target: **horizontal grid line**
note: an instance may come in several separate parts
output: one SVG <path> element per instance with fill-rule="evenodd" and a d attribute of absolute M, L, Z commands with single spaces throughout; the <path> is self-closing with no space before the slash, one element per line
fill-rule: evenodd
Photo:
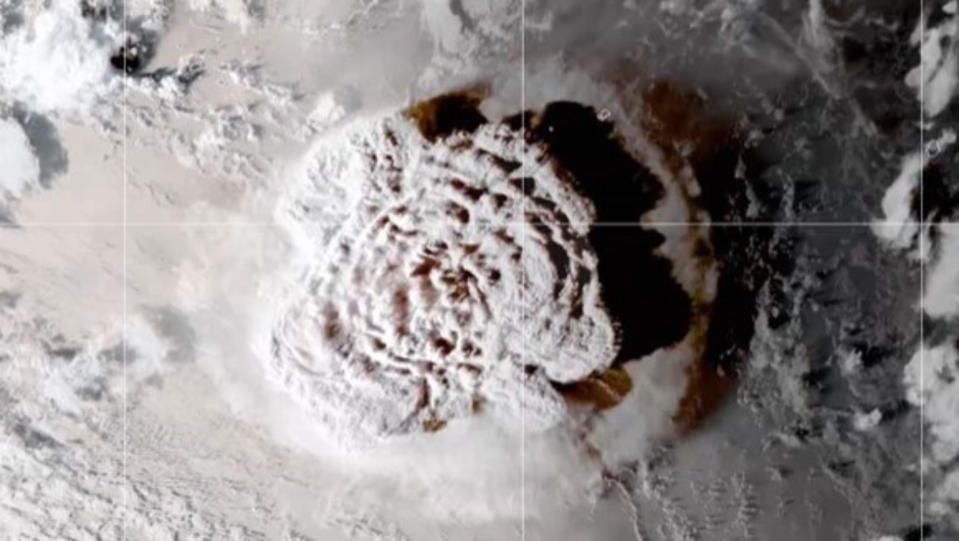
<path fill-rule="evenodd" d="M 921 228 L 931 225 L 950 227 L 959 226 L 959 222 L 938 222 L 908 221 L 904 222 L 876 221 L 847 222 L 839 221 L 783 221 L 731 222 L 685 221 L 645 221 L 641 222 L 551 222 L 552 225 L 586 226 L 599 227 L 714 227 L 726 228 L 745 227 L 839 228 L 846 227 L 891 228 L 916 227 Z M 177 228 L 192 227 L 231 228 L 254 227 L 272 228 L 285 226 L 277 222 L 184 221 L 130 222 L 63 222 L 10 222 L 0 223 L 0 229 L 53 228 Z M 514 220 L 499 222 L 491 220 L 476 222 L 475 225 L 522 225 L 536 222 Z M 337 225 L 343 222 L 331 221 L 328 225 Z M 323 221 L 315 223 L 324 225 Z"/>
<path fill-rule="evenodd" d="M 213 227 L 221 228 L 230 227 L 276 227 L 280 224 L 269 222 L 129 222 L 125 223 L 121 222 L 19 222 L 17 223 L 6 223 L 0 224 L 0 229 L 54 228 L 128 228 L 132 227 L 149 228 Z"/>

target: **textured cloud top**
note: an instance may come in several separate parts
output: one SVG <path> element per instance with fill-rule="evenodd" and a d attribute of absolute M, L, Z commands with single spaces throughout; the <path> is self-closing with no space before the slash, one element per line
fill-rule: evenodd
<path fill-rule="evenodd" d="M 451 421 L 483 412 L 516 420 L 522 415 L 531 431 L 553 427 L 568 417 L 569 399 L 610 408 L 631 390 L 628 374 L 617 367 L 683 340 L 691 327 L 691 298 L 674 276 L 670 259 L 659 254 L 687 254 L 677 246 L 691 239 L 672 240 L 640 226 L 640 217 L 664 200 L 663 181 L 619 146 L 610 125 L 588 106 L 557 102 L 544 110 L 489 122 L 480 112 L 478 91 L 444 95 L 395 114 L 358 121 L 316 143 L 303 167 L 297 185 L 280 206 L 280 218 L 309 254 L 308 262 L 274 328 L 270 356 L 272 373 L 303 407 L 348 445 L 400 434 L 438 430 Z M 627 229 L 593 227 L 601 219 L 636 223 Z M 653 416 L 671 415 L 673 406 L 657 408 Z M 575 135 L 585 142 L 572 148 L 569 143 Z M 683 394 L 683 377 L 678 377 L 676 393 Z M 681 361 L 673 368 L 682 374 L 686 365 Z"/>
<path fill-rule="evenodd" d="M 593 210 L 546 161 L 543 148 L 524 145 L 518 130 L 504 123 L 490 123 L 434 140 L 399 114 L 353 126 L 346 137 L 320 144 L 314 151 L 305 179 L 308 183 L 287 208 L 298 229 L 320 245 L 308 282 L 276 328 L 273 363 L 277 374 L 303 403 L 335 428 L 360 426 L 371 436 L 434 429 L 486 407 L 518 414 L 521 384 L 528 387 L 526 407 L 543 426 L 553 425 L 563 413 L 563 402 L 549 381 L 572 382 L 608 365 L 615 355 L 615 328 L 600 303 L 596 256 L 586 239 Z M 310 197 L 316 191 L 338 192 L 336 197 Z"/>

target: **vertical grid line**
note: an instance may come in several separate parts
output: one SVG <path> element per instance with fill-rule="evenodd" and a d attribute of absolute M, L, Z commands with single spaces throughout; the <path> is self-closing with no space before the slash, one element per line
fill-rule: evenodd
<path fill-rule="evenodd" d="M 924 519 L 924 446 L 925 358 L 924 315 L 925 238 L 926 231 L 924 199 L 924 175 L 926 155 L 924 136 L 925 72 L 923 53 L 923 40 L 925 36 L 925 17 L 924 0 L 919 0 L 920 6 L 919 33 L 920 39 L 919 43 L 920 63 L 919 115 L 920 145 L 919 196 L 920 200 L 919 211 L 920 286 L 919 290 L 920 302 L 920 341 L 919 345 L 920 365 L 920 417 L 919 424 L 920 428 L 919 447 L 919 499 L 920 537 L 925 537 L 923 531 L 925 526 Z"/>
<path fill-rule="evenodd" d="M 528 353 L 527 346 L 527 325 L 525 297 L 527 284 L 521 284 L 521 290 L 520 303 L 522 308 L 521 315 L 521 333 L 523 344 L 522 350 L 523 354 L 519 371 L 521 382 L 520 390 L 521 410 L 521 480 L 520 525 L 521 541 L 526 541 L 526 419 L 525 415 L 526 391 L 526 385 L 525 364 Z M 520 142 L 523 161 L 526 162 L 526 124 L 525 120 L 526 102 L 526 83 L 525 76 L 526 64 L 525 21 L 526 0 L 521 0 L 520 29 L 521 60 L 520 81 L 521 103 L 520 115 L 521 123 L 521 135 Z M 527 245 L 526 232 L 527 226 L 525 217 L 526 201 L 526 191 L 524 188 L 521 201 L 522 237 L 521 250 L 525 251 Z"/>
<path fill-rule="evenodd" d="M 127 186 L 128 181 L 127 152 L 128 140 L 127 111 L 128 101 L 127 91 L 128 87 L 127 50 L 128 37 L 127 30 L 127 5 L 126 0 L 122 0 L 121 6 L 122 28 L 121 48 L 122 58 L 122 120 L 121 124 L 122 134 L 122 218 L 121 222 L 122 242 L 121 291 L 122 305 L 121 328 L 122 392 L 122 458 L 121 501 L 122 505 L 121 516 L 121 540 L 126 541 L 127 536 L 128 492 L 127 487 L 128 477 L 127 473 L 128 461 L 127 376 L 128 347 L 127 332 Z"/>

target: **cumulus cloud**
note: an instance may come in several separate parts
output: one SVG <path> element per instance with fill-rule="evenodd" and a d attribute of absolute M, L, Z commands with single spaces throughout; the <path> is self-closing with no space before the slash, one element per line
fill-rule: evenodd
<path fill-rule="evenodd" d="M 914 67 L 906 76 L 906 84 L 915 89 L 927 115 L 934 117 L 943 111 L 954 97 L 959 81 L 959 46 L 956 42 L 955 38 L 959 29 L 959 20 L 955 13 L 955 5 L 950 3 L 941 8 L 946 14 L 941 23 L 922 32 L 923 25 L 917 27 L 911 38 L 912 43 L 920 45 L 921 49 L 920 64 Z"/>
<path fill-rule="evenodd" d="M 107 100 L 118 90 L 122 81 L 110 64 L 110 57 L 121 38 L 122 29 L 118 23 L 109 21 L 95 21 L 82 15 L 80 2 L 69 0 L 54 0 L 47 5 L 35 7 L 22 18 L 24 22 L 0 39 L 0 96 L 3 100 L 23 103 L 28 110 L 71 114 L 84 113 Z"/>
<path fill-rule="evenodd" d="M 923 306 L 925 313 L 934 318 L 949 318 L 959 315 L 959 227 L 947 224 L 937 227 L 937 247 L 936 254 L 932 262 L 927 265 Z"/>
<path fill-rule="evenodd" d="M 18 199 L 25 193 L 39 187 L 40 173 L 40 163 L 28 138 L 21 125 L 16 120 L 7 118 L 0 118 L 0 200 L 10 202 Z"/>
<path fill-rule="evenodd" d="M 916 352 L 905 369 L 904 378 L 907 400 L 917 406 L 922 406 L 925 420 L 933 437 L 931 444 L 931 455 L 937 464 L 947 464 L 959 455 L 959 354 L 953 344 L 943 344 L 938 346 L 924 347 Z"/>

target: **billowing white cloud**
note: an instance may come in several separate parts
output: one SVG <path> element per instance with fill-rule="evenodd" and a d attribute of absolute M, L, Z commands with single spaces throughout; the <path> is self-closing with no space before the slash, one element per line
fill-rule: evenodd
<path fill-rule="evenodd" d="M 911 38 L 912 44 L 920 44 L 921 62 L 906 75 L 906 83 L 916 90 L 924 110 L 928 116 L 934 117 L 943 111 L 955 96 L 959 79 L 959 46 L 956 42 L 955 38 L 959 29 L 959 18 L 955 17 L 955 5 L 951 3 L 941 8 L 948 16 L 939 24 L 931 28 L 920 25 L 914 32 Z"/>
<path fill-rule="evenodd" d="M 70 0 L 54 0 L 45 6 L 26 6 L 22 24 L 0 38 L 0 100 L 21 103 L 29 110 L 47 113 L 82 114 L 99 105 L 109 105 L 110 100 L 118 101 L 121 78 L 109 63 L 111 55 L 120 42 L 122 29 L 118 23 L 109 21 L 95 22 L 81 13 L 81 2 Z"/>
<path fill-rule="evenodd" d="M 40 164 L 27 136 L 19 122 L 10 118 L 0 118 L 0 202 L 19 199 L 21 195 L 39 186 Z"/>

